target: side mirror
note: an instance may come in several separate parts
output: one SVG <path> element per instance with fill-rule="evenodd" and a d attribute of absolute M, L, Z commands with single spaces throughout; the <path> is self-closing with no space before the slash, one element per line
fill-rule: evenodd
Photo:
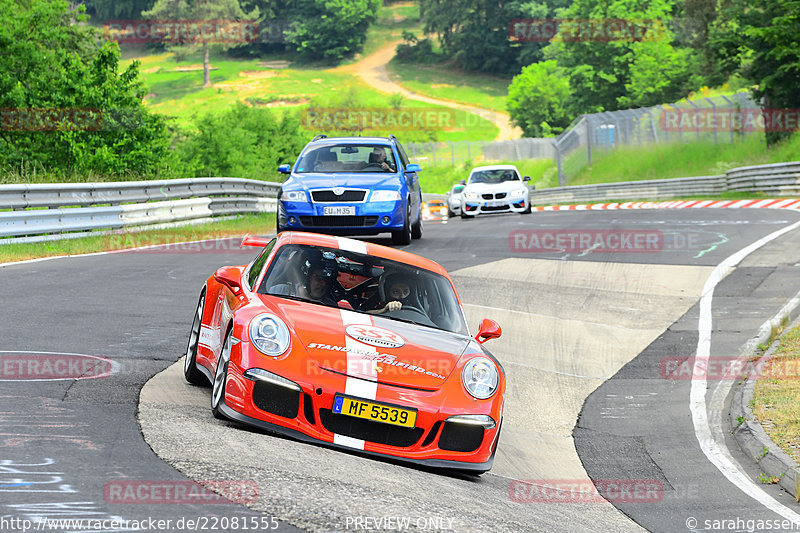
<path fill-rule="evenodd" d="M 291 172 L 291 166 L 288 164 L 283 164 L 278 167 L 278 172 L 284 174 L 290 174 Z"/>
<path fill-rule="evenodd" d="M 480 322 L 479 330 L 475 338 L 478 342 L 482 344 L 488 340 L 491 339 L 500 337 L 502 333 L 501 327 L 493 320 L 485 318 Z"/>
<path fill-rule="evenodd" d="M 241 281 L 240 281 L 242 270 L 238 267 L 226 266 L 228 267 L 222 267 L 214 273 L 214 279 L 218 282 L 230 288 L 234 293 L 238 293 L 241 289 Z"/>
<path fill-rule="evenodd" d="M 523 179 L 523 181 L 530 181 L 531 179 L 531 177 L 529 176 L 524 176 Z"/>
<path fill-rule="evenodd" d="M 417 164 L 410 164 L 405 168 L 405 172 L 409 173 L 420 172 L 420 166 Z"/>
<path fill-rule="evenodd" d="M 462 179 L 463 180 L 459 180 L 459 184 L 464 185 L 466 185 L 466 180 Z"/>

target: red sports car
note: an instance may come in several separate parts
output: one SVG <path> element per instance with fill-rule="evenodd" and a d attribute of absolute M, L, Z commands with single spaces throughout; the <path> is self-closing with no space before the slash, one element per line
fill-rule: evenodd
<path fill-rule="evenodd" d="M 481 345 L 485 340 L 501 336 L 500 326 L 485 318 L 475 338 L 471 337 L 452 280 L 439 264 L 410 253 L 352 239 L 307 233 L 285 232 L 272 240 L 247 237 L 242 244 L 264 248 L 249 265 L 222 267 L 205 282 L 191 329 L 184 369 L 186 380 L 195 385 L 212 383 L 212 414 L 311 442 L 409 461 L 417 464 L 482 473 L 491 469 L 502 420 L 505 385 L 504 372 L 498 360 Z"/>

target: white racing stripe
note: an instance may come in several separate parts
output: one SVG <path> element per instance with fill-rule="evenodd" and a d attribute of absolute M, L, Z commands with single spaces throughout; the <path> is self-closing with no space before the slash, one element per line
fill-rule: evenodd
<path fill-rule="evenodd" d="M 362 355 L 364 351 L 378 353 L 377 348 L 359 341 L 345 334 L 347 365 L 347 374 L 344 394 L 370 400 L 375 400 L 377 391 L 377 364 L 374 359 L 369 359 Z M 353 312 L 348 310 L 340 309 L 344 329 L 350 325 L 374 325 L 369 315 Z M 343 435 L 334 434 L 334 443 L 356 449 L 364 450 L 364 441 Z M 363 378 L 351 377 L 354 373 Z"/>
<path fill-rule="evenodd" d="M 338 244 L 340 249 L 343 250 L 363 254 L 367 254 L 367 247 L 365 242 L 353 239 L 346 238 L 342 237 L 337 237 Z"/>
<path fill-rule="evenodd" d="M 800 222 L 796 222 L 764 237 L 730 256 L 716 267 L 705 283 L 700 302 L 700 312 L 698 329 L 699 335 L 694 370 L 699 377 L 691 380 L 690 409 L 697 439 L 701 449 L 706 456 L 728 480 L 749 496 L 772 511 L 800 525 L 800 514 L 783 505 L 769 495 L 744 472 L 734 462 L 723 442 L 715 440 L 709 420 L 706 401 L 707 382 L 703 369 L 707 368 L 710 355 L 712 324 L 712 300 L 715 287 L 741 260 L 764 245 L 786 233 L 800 227 Z"/>

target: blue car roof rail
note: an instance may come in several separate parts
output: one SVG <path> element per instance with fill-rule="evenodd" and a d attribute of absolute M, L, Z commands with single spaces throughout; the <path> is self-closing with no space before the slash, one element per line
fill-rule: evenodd
<path fill-rule="evenodd" d="M 317 140 L 327 138 L 327 135 L 323 134 L 318 134 L 320 135 L 316 135 L 312 140 L 312 142 L 317 141 Z"/>

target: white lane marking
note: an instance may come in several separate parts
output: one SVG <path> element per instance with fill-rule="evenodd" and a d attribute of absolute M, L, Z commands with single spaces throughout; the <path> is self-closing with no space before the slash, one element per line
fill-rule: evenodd
<path fill-rule="evenodd" d="M 715 287 L 741 260 L 764 245 L 786 233 L 800 227 L 800 222 L 796 222 L 764 237 L 728 257 L 714 269 L 704 285 L 700 303 L 700 313 L 698 325 L 699 336 L 695 360 L 695 369 L 699 377 L 691 381 L 690 406 L 696 437 L 703 452 L 712 464 L 732 483 L 746 494 L 774 512 L 788 519 L 800 524 L 800 514 L 783 505 L 769 495 L 738 468 L 727 452 L 723 443 L 714 440 L 708 417 L 706 399 L 707 382 L 701 369 L 707 368 L 710 354 L 712 319 L 712 300 Z"/>
<path fill-rule="evenodd" d="M 345 335 L 347 366 L 347 374 L 345 386 L 345 394 L 369 400 L 375 400 L 377 392 L 377 366 L 374 359 L 368 359 L 362 354 L 366 351 L 378 353 L 376 347 L 368 345 Z M 345 328 L 350 325 L 374 325 L 371 316 L 347 310 L 341 309 L 342 324 Z M 334 434 L 334 443 L 352 448 L 364 450 L 364 440 L 352 438 L 344 435 Z M 361 376 L 363 378 L 350 377 L 354 374 Z"/>
<path fill-rule="evenodd" d="M 337 237 L 338 244 L 340 249 L 346 251 L 363 254 L 367 254 L 367 246 L 365 242 L 354 239 L 347 238 L 341 237 Z"/>

